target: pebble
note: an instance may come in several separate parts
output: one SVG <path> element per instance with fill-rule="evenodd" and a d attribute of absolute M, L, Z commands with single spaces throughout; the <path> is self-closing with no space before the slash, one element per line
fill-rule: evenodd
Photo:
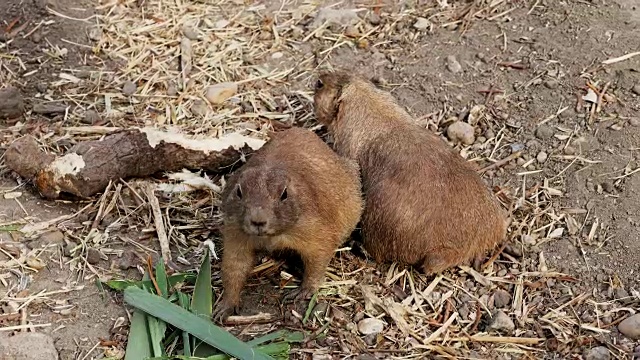
<path fill-rule="evenodd" d="M 134 82 L 130 81 L 126 81 L 123 85 L 122 90 L 123 94 L 129 96 L 133 95 L 136 91 L 137 90 L 137 86 Z"/>
<path fill-rule="evenodd" d="M 100 251 L 94 248 L 88 248 L 87 253 L 87 262 L 90 264 L 95 265 L 100 262 L 101 258 L 101 254 Z"/>
<path fill-rule="evenodd" d="M 625 336 L 633 340 L 640 340 L 640 313 L 638 313 L 629 317 L 621 322 L 618 326 L 618 330 Z"/>
<path fill-rule="evenodd" d="M 640 95 L 640 83 L 635 85 L 634 85 L 632 89 L 632 90 L 636 95 Z"/>
<path fill-rule="evenodd" d="M 205 98 L 211 103 L 215 105 L 223 104 L 223 102 L 236 94 L 238 90 L 237 84 L 233 82 L 227 82 L 214 85 L 208 87 L 205 94 Z"/>
<path fill-rule="evenodd" d="M 69 242 L 64 248 L 64 256 L 68 257 L 72 257 L 74 254 L 74 250 L 77 246 L 77 244 L 73 242 Z"/>
<path fill-rule="evenodd" d="M 458 73 L 462 71 L 462 67 L 460 63 L 458 61 L 455 56 L 451 55 L 450 55 L 446 57 L 446 65 L 447 69 L 453 73 Z"/>
<path fill-rule="evenodd" d="M 169 82 L 169 84 L 167 86 L 167 95 L 172 96 L 176 96 L 178 92 L 175 83 L 171 82 Z"/>
<path fill-rule="evenodd" d="M 44 92 L 45 94 L 48 89 L 48 85 L 46 83 L 43 82 L 37 83 L 35 87 L 38 92 L 43 94 Z"/>
<path fill-rule="evenodd" d="M 182 28 L 183 35 L 190 40 L 198 40 L 199 38 L 199 34 L 193 27 L 186 25 Z"/>
<path fill-rule="evenodd" d="M 14 87 L 8 87 L 0 90 L 0 119 L 4 118 L 9 119 L 15 118 L 19 116 L 23 113 L 24 109 L 24 104 L 22 96 L 19 91 L 19 90 Z"/>
<path fill-rule="evenodd" d="M 499 289 L 494 292 L 494 306 L 497 308 L 502 308 L 508 306 L 511 302 L 511 294 L 505 290 Z"/>
<path fill-rule="evenodd" d="M 536 244 L 536 238 L 530 235 L 523 235 L 522 238 L 522 240 L 524 244 L 532 246 Z"/>
<path fill-rule="evenodd" d="M 50 336 L 43 333 L 35 332 L 28 333 L 24 332 L 10 337 L 4 334 L 0 334 L 0 359 L 18 359 L 41 360 L 58 360 L 59 356 L 54 344 L 53 340 Z"/>
<path fill-rule="evenodd" d="M 86 111 L 82 120 L 82 122 L 86 124 L 93 125 L 99 123 L 101 120 L 101 116 L 94 110 L 90 110 Z"/>
<path fill-rule="evenodd" d="M 327 7 L 319 10 L 312 24 L 312 28 L 316 28 L 326 22 L 330 24 L 342 25 L 345 26 L 355 24 L 360 20 L 355 9 L 333 9 Z"/>
<path fill-rule="evenodd" d="M 457 142 L 461 142 L 466 145 L 470 145 L 474 143 L 475 139 L 475 129 L 470 125 L 464 122 L 460 121 L 456 121 L 447 127 L 447 137 L 452 141 Z"/>
<path fill-rule="evenodd" d="M 636 127 L 640 126 L 640 118 L 635 117 L 630 119 L 629 120 L 629 125 Z"/>
<path fill-rule="evenodd" d="M 64 104 L 56 104 L 38 103 L 33 106 L 32 111 L 34 113 L 44 115 L 53 115 L 64 114 L 67 108 Z"/>
<path fill-rule="evenodd" d="M 137 257 L 134 252 L 130 251 L 125 251 L 120 259 L 119 258 L 118 264 L 118 268 L 124 270 L 131 269 L 129 268 L 133 268 L 137 265 L 136 264 Z"/>
<path fill-rule="evenodd" d="M 376 318 L 366 318 L 359 321 L 357 325 L 358 330 L 361 334 L 366 335 L 373 334 L 377 334 L 383 331 L 384 327 L 384 323 L 380 320 Z"/>
<path fill-rule="evenodd" d="M 56 244 L 63 244 L 64 242 L 64 234 L 59 230 L 53 230 L 45 233 L 39 236 L 38 241 L 41 245 Z"/>
<path fill-rule="evenodd" d="M 515 328 L 515 324 L 507 314 L 502 311 L 497 311 L 494 315 L 492 320 L 488 327 L 489 330 L 494 330 L 500 332 L 506 332 L 504 333 L 512 332 Z"/>
<path fill-rule="evenodd" d="M 536 159 L 538 163 L 542 163 L 546 162 L 546 161 L 548 157 L 547 153 L 543 151 L 540 151 L 536 157 Z"/>
<path fill-rule="evenodd" d="M 615 191 L 613 184 L 609 182 L 605 182 L 601 184 L 601 185 L 604 191 L 611 194 L 612 193 Z"/>
<path fill-rule="evenodd" d="M 198 116 L 205 117 L 209 109 L 207 104 L 203 101 L 199 99 L 195 99 L 191 107 L 191 109 L 192 113 Z"/>
<path fill-rule="evenodd" d="M 375 26 L 380 24 L 381 22 L 381 17 L 377 14 L 374 12 L 372 12 L 369 16 L 368 20 L 370 23 L 370 24 Z"/>
<path fill-rule="evenodd" d="M 608 349 L 603 346 L 599 346 L 588 350 L 584 352 L 583 357 L 584 355 L 584 360 L 609 360 L 610 358 L 610 353 Z"/>
<path fill-rule="evenodd" d="M 559 84 L 558 81 L 554 80 L 548 80 L 544 82 L 544 86 L 548 88 L 549 89 L 554 89 L 558 88 Z"/>
<path fill-rule="evenodd" d="M 95 26 L 88 30 L 88 38 L 93 41 L 98 42 L 102 39 L 102 35 L 103 33 L 101 28 L 97 26 Z"/>
<path fill-rule="evenodd" d="M 535 132 L 535 136 L 540 139 L 548 139 L 554 136 L 554 130 L 550 127 L 546 125 L 540 125 L 536 130 Z"/>
<path fill-rule="evenodd" d="M 418 17 L 416 21 L 413 25 L 414 28 L 418 30 L 425 30 L 429 28 L 431 24 L 431 23 L 428 19 L 420 17 Z"/>

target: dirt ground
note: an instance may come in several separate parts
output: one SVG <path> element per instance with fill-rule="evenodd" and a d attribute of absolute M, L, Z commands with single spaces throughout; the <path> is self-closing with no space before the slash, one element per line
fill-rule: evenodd
<path fill-rule="evenodd" d="M 456 145 L 463 155 L 483 168 L 520 150 L 521 157 L 484 172 L 484 179 L 497 192 L 508 194 L 517 223 L 510 228 L 510 244 L 496 262 L 504 272 L 552 270 L 569 276 L 573 281 L 543 279 L 540 294 L 525 296 L 540 316 L 578 296 L 591 295 L 590 304 L 575 304 L 567 324 L 597 324 L 599 331 L 579 330 L 568 338 L 561 328 L 537 331 L 532 324 L 519 321 L 520 335 L 544 336 L 548 342 L 534 353 L 524 348 L 506 353 L 484 344 L 459 350 L 467 358 L 584 358 L 596 346 L 606 346 L 616 359 L 632 358 L 634 351 L 640 354 L 640 343 L 621 336 L 615 326 L 629 313 L 640 311 L 640 171 L 640 102 L 640 56 L 603 66 L 600 62 L 640 50 L 640 3 L 634 0 L 503 1 L 489 19 L 470 21 L 463 34 L 458 23 L 448 26 L 436 16 L 424 28 L 416 25 L 418 17 L 429 18 L 433 13 L 420 11 L 448 1 L 385 1 L 380 17 L 372 13 L 373 1 L 343 1 L 338 9 L 362 8 L 360 34 L 380 24 L 391 31 L 378 32 L 365 43 L 332 47 L 321 37 L 308 36 L 312 13 L 303 20 L 281 35 L 286 46 L 272 46 L 271 55 L 246 61 L 252 66 L 262 66 L 270 71 L 284 71 L 315 54 L 318 65 L 347 69 L 371 77 L 394 94 L 400 103 L 425 126 L 444 135 L 450 122 L 478 115 L 473 146 Z M 52 233 L 30 240 L 12 231 L 0 231 L 0 327 L 19 324 L 20 320 L 6 320 L 1 316 L 16 299 L 45 292 L 23 310 L 31 323 L 51 324 L 38 330 L 52 335 L 62 359 L 95 359 L 119 355 L 126 344 L 127 313 L 118 294 L 100 291 L 94 281 L 100 277 L 140 277 L 136 268 L 125 271 L 117 263 L 139 249 L 121 238 L 139 239 L 146 248 L 158 248 L 148 233 L 148 223 L 132 224 L 126 232 L 115 229 L 104 243 L 87 243 L 85 231 L 96 213 L 90 211 L 56 223 Z M 107 88 L 96 87 L 82 96 L 65 92 L 74 84 L 60 84 L 60 73 L 73 73 L 76 78 L 91 78 L 97 69 L 108 76 L 119 71 L 140 53 L 117 56 L 117 45 L 96 50 L 98 15 L 111 16 L 113 2 L 80 0 L 7 0 L 0 2 L 0 87 L 18 87 L 28 110 L 42 100 L 85 106 L 84 97 L 113 93 L 117 82 L 108 82 Z M 136 126 L 149 120 L 140 114 L 148 111 L 151 96 L 134 103 L 123 119 L 88 120 L 79 113 L 38 114 L 28 111 L 23 117 L 0 121 L 0 225 L 42 221 L 77 213 L 91 201 L 46 201 L 5 166 L 1 154 L 19 135 L 30 134 L 46 139 L 66 126 Z M 403 357 L 403 353 L 383 352 L 381 342 L 364 338 L 357 343 L 362 351 L 345 355 L 345 339 L 308 345 L 324 349 L 330 358 L 353 358 L 364 353 L 375 358 Z M 368 269 L 353 279 L 374 284 L 390 271 L 388 265 L 376 265 L 348 252 L 336 258 L 332 269 Z M 280 1 L 232 1 L 219 16 L 230 20 L 244 10 L 273 20 L 285 5 Z M 273 311 L 280 295 L 268 291 L 274 283 L 255 278 L 249 287 L 256 286 L 244 308 Z M 281 95 L 309 91 L 311 74 L 265 83 L 260 91 Z M 38 271 L 11 271 L 5 262 L 23 250 L 44 262 Z M 588 81 L 599 92 L 607 88 L 600 100 L 602 110 L 591 116 L 586 96 Z M 83 137 L 62 136 L 46 150 L 61 154 Z M 121 1 L 127 9 L 145 8 L 150 14 L 160 10 L 153 1 Z M 217 233 L 207 228 L 209 220 L 199 221 L 198 242 Z M 100 248 L 100 258 L 87 261 L 90 247 Z M 105 111 L 104 101 L 87 106 L 101 114 Z M 409 294 L 409 284 L 400 282 L 391 286 Z M 288 1 L 286 6 L 294 9 L 305 4 L 301 1 Z M 68 249 L 78 245 L 84 250 L 72 256 Z M 336 297 L 328 296 L 325 302 L 337 307 Z M 302 123 L 314 127 L 314 120 L 307 116 Z M 299 351 L 297 357 L 310 358 L 309 352 Z M 478 289 L 477 298 L 492 293 Z M 432 279 L 423 279 L 420 284 L 422 290 Z M 195 254 L 181 253 L 190 261 Z M 251 119 L 266 124 L 266 118 Z"/>

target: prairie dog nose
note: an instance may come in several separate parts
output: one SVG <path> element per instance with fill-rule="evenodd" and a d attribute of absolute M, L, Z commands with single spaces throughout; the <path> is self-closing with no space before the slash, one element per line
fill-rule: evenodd
<path fill-rule="evenodd" d="M 246 224 L 248 232 L 255 234 L 261 235 L 267 230 L 269 223 L 267 214 L 265 210 L 261 208 L 255 208 L 257 209 L 252 209 L 248 212 L 247 217 L 247 222 Z"/>

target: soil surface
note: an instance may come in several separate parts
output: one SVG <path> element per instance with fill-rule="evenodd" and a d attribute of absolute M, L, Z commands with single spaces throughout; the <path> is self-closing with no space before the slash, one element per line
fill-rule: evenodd
<path fill-rule="evenodd" d="M 472 161 L 490 157 L 494 162 L 522 150 L 521 157 L 483 173 L 490 187 L 506 189 L 517 199 L 524 191 L 545 192 L 532 202 L 542 210 L 532 212 L 518 231 L 512 228 L 508 257 L 525 254 L 521 267 L 531 261 L 575 278 L 563 295 L 592 294 L 596 302 L 621 300 L 636 312 L 640 311 L 640 173 L 640 107 L 640 55 L 605 66 L 600 62 L 640 50 L 640 4 L 635 0 L 597 1 L 541 1 L 508 1 L 516 9 L 500 16 L 506 21 L 472 21 L 465 32 L 444 27 L 416 30 L 415 19 L 396 22 L 391 33 L 369 40 L 369 46 L 344 46 L 334 49 L 324 65 L 346 69 L 371 77 L 394 95 L 425 126 L 444 135 L 449 122 L 467 119 L 475 105 L 482 105 L 483 120 L 477 123 L 472 147 L 456 145 Z M 2 153 L 18 135 L 30 133 L 43 136 L 64 126 L 77 126 L 83 123 L 65 113 L 51 114 L 30 111 L 38 102 L 67 100 L 59 74 L 71 72 L 82 80 L 95 70 L 110 72 L 121 59 L 95 53 L 95 3 L 87 0 L 5 0 L 0 3 L 0 89 L 11 86 L 19 90 L 28 111 L 22 116 L 0 121 L 0 225 L 50 220 L 63 215 L 80 214 L 57 224 L 51 233 L 32 240 L 0 228 L 0 327 L 21 324 L 2 315 L 25 303 L 18 299 L 39 294 L 22 312 L 33 323 L 50 325 L 34 330 L 52 335 L 61 359 L 95 359 L 107 356 L 121 357 L 126 341 L 128 317 L 119 294 L 101 290 L 94 284 L 98 276 L 140 278 L 139 270 L 120 271 L 115 264 L 140 247 L 118 240 L 117 230 L 106 243 L 100 243 L 99 259 L 87 260 L 92 240 L 78 230 L 95 220 L 81 211 L 89 201 L 46 201 L 2 163 Z M 609 327 L 602 333 L 558 358 L 577 358 L 597 344 L 607 344 L 629 358 L 640 343 L 621 338 L 614 326 L 622 319 L 608 317 L 601 322 Z M 245 302 L 247 312 L 278 311 L 280 294 L 270 291 L 278 277 L 276 272 L 270 281 L 253 278 Z M 319 50 L 314 38 L 307 42 L 296 40 L 296 48 L 283 56 L 252 60 L 282 70 Z M 37 272 L 15 272 L 4 266 L 15 248 L 25 248 L 44 263 Z M 381 17 L 372 18 L 369 10 L 360 15 L 372 24 L 388 21 L 383 15 L 403 12 L 415 2 L 387 1 Z M 367 267 L 380 276 L 388 270 L 351 254 L 342 254 L 333 265 L 351 262 L 350 267 Z M 588 81 L 600 92 L 606 86 L 601 102 L 602 111 L 592 116 L 586 99 Z M 308 91 L 308 81 L 298 78 L 276 84 L 276 92 Z M 279 12 L 280 2 L 261 1 L 263 16 Z M 74 141 L 48 146 L 48 150 L 61 155 Z M 342 2 L 338 8 L 371 7 L 371 2 Z M 147 223 L 124 233 L 128 238 L 137 239 Z M 155 242 L 143 237 L 142 246 L 158 249 Z M 543 313 L 564 303 L 554 299 Z M 583 320 L 595 313 L 577 310 Z M 477 356 L 495 356 L 478 347 Z M 72 256 L 68 249 L 80 246 L 81 251 Z M 242 1 L 235 1 L 238 12 L 245 6 Z M 377 358 L 386 358 L 386 353 L 376 353 Z M 290 2 L 293 9 L 303 2 Z M 554 358 L 553 349 L 544 358 Z M 299 358 L 311 358 L 303 352 Z"/>

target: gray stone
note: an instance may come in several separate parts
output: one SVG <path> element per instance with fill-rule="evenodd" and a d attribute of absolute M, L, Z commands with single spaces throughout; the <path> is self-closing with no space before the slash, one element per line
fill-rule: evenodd
<path fill-rule="evenodd" d="M 629 317 L 621 322 L 618 326 L 618 330 L 625 336 L 633 340 L 640 340 L 640 313 L 638 313 Z"/>
<path fill-rule="evenodd" d="M 9 337 L 0 332 L 0 359 L 23 360 L 59 360 L 58 353 L 54 345 L 53 339 L 48 335 L 41 333 L 22 333 Z"/>
<path fill-rule="evenodd" d="M 63 104 L 55 103 L 51 104 L 47 103 L 38 103 L 33 106 L 32 112 L 43 115 L 54 115 L 63 114 L 66 112 L 67 106 Z"/>
<path fill-rule="evenodd" d="M 462 71 L 462 67 L 460 63 L 458 61 L 455 56 L 451 55 L 450 55 L 446 57 L 446 63 L 447 69 L 453 73 L 458 73 Z"/>
<path fill-rule="evenodd" d="M 84 116 L 82 120 L 83 123 L 87 124 L 92 125 L 96 124 L 101 121 L 101 116 L 96 111 L 92 110 L 87 110 L 89 111 L 86 111 Z"/>
<path fill-rule="evenodd" d="M 418 17 L 413 25 L 414 28 L 418 30 L 424 30 L 428 29 L 431 25 L 431 22 L 425 18 L 419 17 Z"/>
<path fill-rule="evenodd" d="M 554 136 L 554 130 L 550 127 L 545 125 L 540 125 L 536 130 L 535 134 L 537 138 L 542 139 L 548 139 Z"/>
<path fill-rule="evenodd" d="M 366 318 L 359 321 L 357 325 L 359 332 L 364 335 L 377 334 L 383 331 L 384 327 L 384 323 L 380 320 L 376 318 Z"/>
<path fill-rule="evenodd" d="M 640 83 L 635 85 L 634 85 L 632 89 L 633 93 L 637 94 L 635 95 L 640 95 Z"/>
<path fill-rule="evenodd" d="M 16 88 L 12 87 L 8 87 L 0 90 L 0 119 L 10 119 L 18 117 L 24 112 L 24 104 L 22 96 Z"/>
<path fill-rule="evenodd" d="M 137 90 L 137 86 L 134 82 L 130 81 L 126 81 L 123 85 L 122 90 L 123 94 L 129 96 L 133 95 L 136 91 Z"/>
<path fill-rule="evenodd" d="M 537 155 L 536 159 L 538 163 L 542 163 L 546 162 L 547 158 L 548 158 L 548 154 L 546 152 L 542 151 Z"/>
<path fill-rule="evenodd" d="M 497 308 L 503 308 L 509 305 L 511 301 L 511 294 L 505 290 L 499 289 L 494 292 L 494 306 Z"/>
<path fill-rule="evenodd" d="M 460 121 L 456 121 L 447 127 L 447 137 L 452 141 L 457 142 L 461 142 L 466 145 L 470 145 L 474 143 L 475 139 L 475 131 L 474 127 L 467 123 Z"/>
<path fill-rule="evenodd" d="M 95 265 L 99 263 L 102 257 L 100 251 L 96 249 L 92 248 L 88 248 L 87 253 L 87 262 L 90 264 Z"/>
<path fill-rule="evenodd" d="M 507 314 L 502 311 L 497 311 L 493 316 L 493 318 L 487 330 L 491 330 L 504 333 L 510 333 L 515 329 L 515 325 L 513 321 Z"/>
<path fill-rule="evenodd" d="M 603 346 L 599 346 L 585 351 L 583 355 L 584 356 L 584 360 L 609 360 L 610 358 L 610 353 L 608 349 Z"/>

